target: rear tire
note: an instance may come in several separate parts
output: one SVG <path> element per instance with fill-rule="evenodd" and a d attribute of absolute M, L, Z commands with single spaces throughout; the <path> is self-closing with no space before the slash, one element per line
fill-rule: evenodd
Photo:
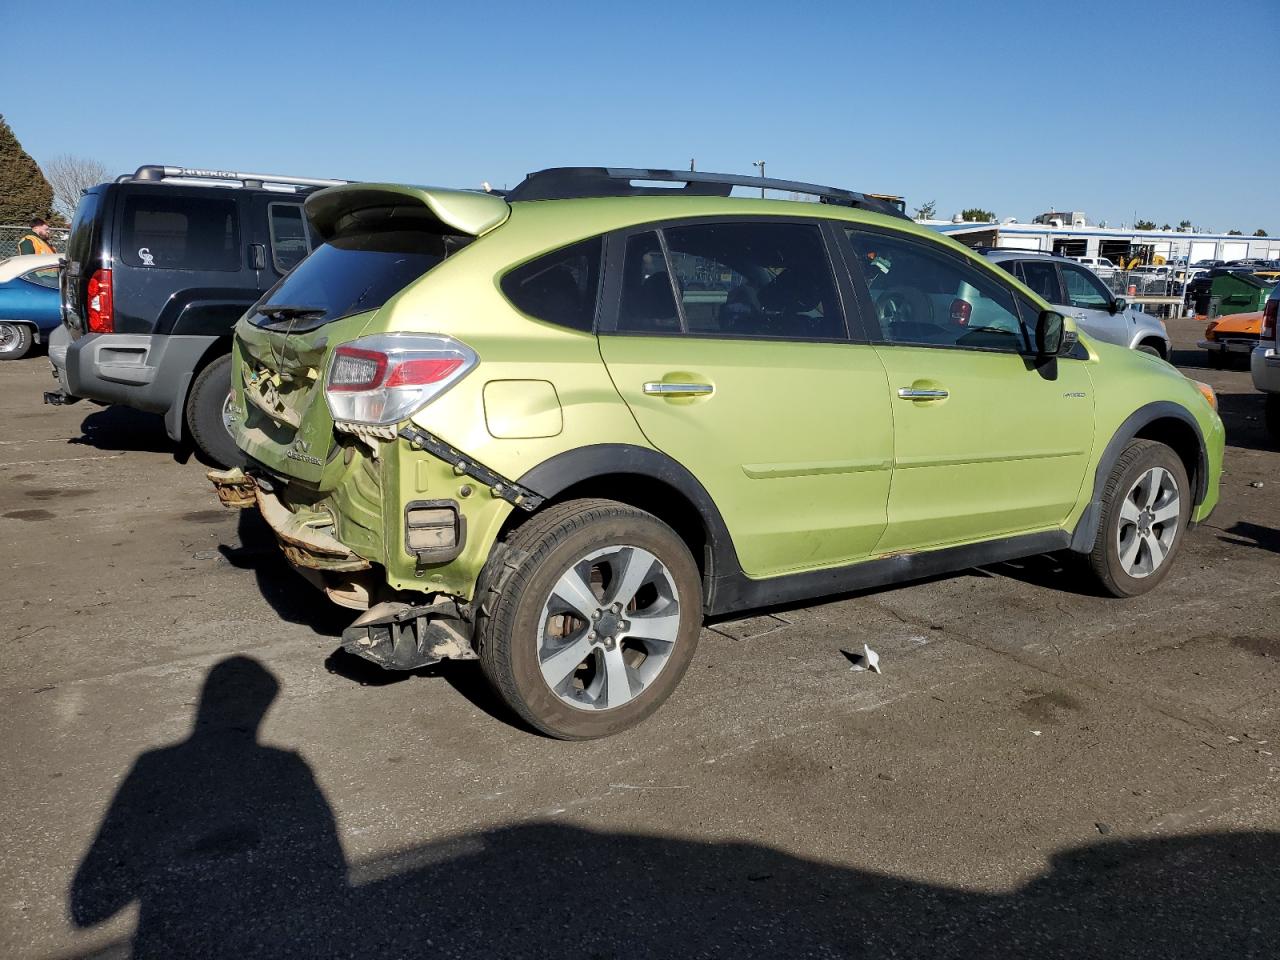
<path fill-rule="evenodd" d="M 27 355 L 33 346 L 34 338 L 31 329 L 26 324 L 13 322 L 0 322 L 0 361 L 21 359 Z"/>
<path fill-rule="evenodd" d="M 216 359 L 202 369 L 195 379 L 187 399 L 186 422 L 195 445 L 209 459 L 223 467 L 243 466 L 246 462 L 245 456 L 236 445 L 226 420 L 231 384 L 231 356 L 225 355 Z"/>
<path fill-rule="evenodd" d="M 1141 352 L 1154 356 L 1160 359 L 1164 359 L 1164 354 L 1159 348 L 1149 344 L 1144 343 L 1139 345 L 1136 349 Z"/>
<path fill-rule="evenodd" d="M 1134 597 L 1152 590 L 1168 575 L 1185 534 L 1192 504 L 1192 492 L 1183 463 L 1172 449 L 1155 441 L 1135 439 L 1128 444 L 1118 459 L 1105 485 L 1102 496 L 1102 519 L 1088 562 L 1093 574 L 1107 592 L 1116 597 Z"/>
<path fill-rule="evenodd" d="M 686 545 L 671 528 L 651 514 L 611 500 L 583 499 L 552 506 L 517 529 L 500 549 L 483 577 L 476 634 L 482 670 L 500 697 L 526 722 L 552 738 L 582 740 L 612 735 L 642 722 L 666 700 L 682 677 L 695 652 L 702 621 L 702 590 L 698 568 Z"/>

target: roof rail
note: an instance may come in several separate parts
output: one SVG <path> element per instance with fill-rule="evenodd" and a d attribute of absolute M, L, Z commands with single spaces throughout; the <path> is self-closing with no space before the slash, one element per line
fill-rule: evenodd
<path fill-rule="evenodd" d="M 1006 253 L 1022 255 L 1027 255 L 1062 256 L 1051 251 L 1006 247 L 998 247 L 987 245 L 979 245 L 973 248 L 977 252 L 982 254 L 993 253 Z"/>
<path fill-rule="evenodd" d="M 344 184 L 351 181 L 332 179 L 309 178 L 272 174 L 266 174 L 161 165 L 143 165 L 132 174 L 126 174 L 117 178 L 116 182 L 145 181 L 156 182 L 173 179 L 185 181 L 234 181 L 245 187 L 260 187 L 267 183 L 295 187 L 326 187 Z"/>
<path fill-rule="evenodd" d="M 901 207 L 888 200 L 840 188 L 801 182 L 745 175 L 635 168 L 579 167 L 561 167 L 532 172 L 506 196 L 511 201 L 547 200 L 596 197 L 652 196 L 729 196 L 734 186 L 775 190 L 817 197 L 820 202 L 863 209 L 909 220 Z M 642 182 L 683 184 L 683 187 L 663 187 Z"/>

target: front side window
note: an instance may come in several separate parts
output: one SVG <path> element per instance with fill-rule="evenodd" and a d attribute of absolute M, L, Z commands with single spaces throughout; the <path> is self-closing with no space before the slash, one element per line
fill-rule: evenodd
<path fill-rule="evenodd" d="M 1111 299 L 1110 292 L 1092 272 L 1076 267 L 1063 264 L 1062 270 L 1068 301 L 1074 307 L 1086 309 L 1105 310 L 1109 309 Z"/>
<path fill-rule="evenodd" d="M 1011 292 L 986 273 L 922 241 L 851 229 L 847 230 L 858 269 L 865 280 L 883 341 L 890 343 L 1020 351 L 1029 348 Z"/>
<path fill-rule="evenodd" d="M 1049 303 L 1062 303 L 1062 298 L 1056 265 L 1052 262 L 1040 261 L 1020 261 L 1018 265 L 1018 273 L 1023 282 L 1038 295 Z"/>
<path fill-rule="evenodd" d="M 287 273 L 310 252 L 310 244 L 302 206 L 298 204 L 272 203 L 268 205 L 268 222 L 273 263 L 278 273 Z"/>
<path fill-rule="evenodd" d="M 696 335 L 796 339 L 845 339 L 846 331 L 824 241 L 817 225 L 781 222 L 727 222 L 667 228 L 664 233 L 687 333 Z"/>
<path fill-rule="evenodd" d="M 240 259 L 236 205 L 234 200 L 133 193 L 126 198 L 124 205 L 120 255 L 124 262 L 135 267 L 230 271 L 239 269 Z"/>
<path fill-rule="evenodd" d="M 501 284 L 504 294 L 521 311 L 539 320 L 581 331 L 593 330 L 599 285 L 602 247 L 602 238 L 596 237 L 545 255 L 517 268 L 506 275 Z"/>

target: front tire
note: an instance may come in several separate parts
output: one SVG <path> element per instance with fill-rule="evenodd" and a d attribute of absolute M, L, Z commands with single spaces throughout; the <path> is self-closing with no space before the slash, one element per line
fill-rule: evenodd
<path fill-rule="evenodd" d="M 663 703 L 678 684 L 694 654 L 702 622 L 702 590 L 698 567 L 683 540 L 654 515 L 618 502 L 585 498 L 553 506 L 515 530 L 496 556 L 503 573 L 486 572 L 477 626 L 480 663 L 495 691 L 526 723 L 557 739 L 580 740 L 608 736 L 641 723 Z"/>
<path fill-rule="evenodd" d="M 1089 562 L 1094 575 L 1105 590 L 1115 597 L 1134 597 L 1154 589 L 1168 574 L 1185 533 L 1190 515 L 1192 494 L 1184 465 L 1175 452 L 1164 444 L 1136 438 L 1125 447 L 1104 487 L 1102 498 L 1102 518 Z"/>
<path fill-rule="evenodd" d="M 26 324 L 13 322 L 0 322 L 0 361 L 21 359 L 27 355 L 33 346 L 34 338 L 31 330 Z"/>
<path fill-rule="evenodd" d="M 186 422 L 195 445 L 206 457 L 222 467 L 243 466 L 246 462 L 243 452 L 239 450 L 232 437 L 228 418 L 232 361 L 230 355 L 224 355 L 211 362 L 196 377 L 188 396 L 186 410 Z"/>

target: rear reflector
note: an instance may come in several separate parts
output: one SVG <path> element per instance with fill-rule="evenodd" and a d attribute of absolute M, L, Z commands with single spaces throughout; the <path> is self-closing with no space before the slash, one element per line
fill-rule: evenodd
<path fill-rule="evenodd" d="M 92 274 L 86 286 L 86 316 L 88 331 L 92 333 L 113 333 L 114 327 L 113 294 L 111 269 L 99 269 Z"/>

